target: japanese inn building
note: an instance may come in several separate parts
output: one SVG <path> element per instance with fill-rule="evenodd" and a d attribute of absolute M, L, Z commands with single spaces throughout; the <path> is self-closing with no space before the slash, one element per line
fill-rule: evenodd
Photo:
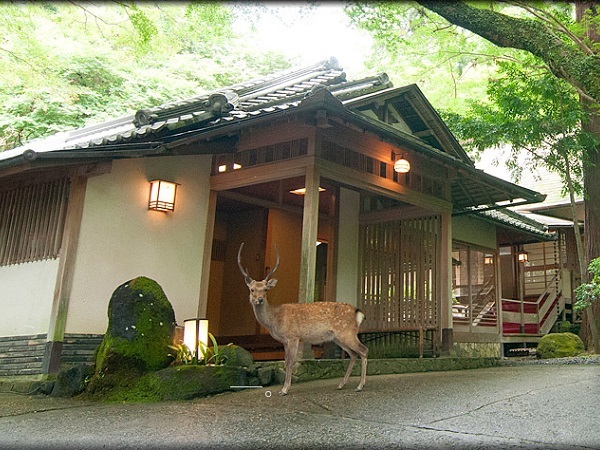
<path fill-rule="evenodd" d="M 417 86 L 394 87 L 385 73 L 349 82 L 335 58 L 308 67 L 277 73 L 157 107 L 142 109 L 130 116 L 36 140 L 0 153 L 0 375 L 53 373 L 71 364 L 88 361 L 107 327 L 107 306 L 112 293 L 123 282 L 141 275 L 157 280 L 172 304 L 178 324 L 193 317 L 208 317 L 210 331 L 221 342 L 246 343 L 259 360 L 284 356 L 255 320 L 236 258 L 239 245 L 245 241 L 244 262 L 254 279 L 265 275 L 275 263 L 275 243 L 281 256 L 277 287 L 270 292 L 270 303 L 342 301 L 358 306 L 366 315 L 360 337 L 370 349 L 370 357 L 467 355 L 502 356 L 503 345 L 547 333 L 571 295 L 561 277 L 561 242 L 544 225 L 505 208 L 542 202 L 546 196 L 478 170 Z M 529 301 L 522 283 L 535 282 L 539 292 L 558 286 L 561 290 L 537 305 L 536 315 L 523 306 Z M 526 244 L 531 258 L 539 247 L 545 255 L 543 281 L 517 259 Z M 148 200 L 159 183 L 175 192 L 174 199 Z"/>

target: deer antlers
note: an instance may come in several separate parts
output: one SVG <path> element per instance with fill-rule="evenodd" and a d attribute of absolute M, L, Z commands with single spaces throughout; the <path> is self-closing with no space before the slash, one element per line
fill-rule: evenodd
<path fill-rule="evenodd" d="M 242 242 L 239 249 L 237 258 L 237 262 L 240 270 L 245 279 L 246 283 L 249 283 L 254 280 L 248 275 L 248 268 L 244 269 L 241 262 L 241 255 L 242 249 L 244 245 L 244 242 Z M 277 245 L 275 243 L 274 248 L 275 246 L 276 255 L 277 259 L 275 267 L 267 274 L 263 281 L 268 281 L 274 274 L 278 267 L 280 263 L 280 258 Z"/>

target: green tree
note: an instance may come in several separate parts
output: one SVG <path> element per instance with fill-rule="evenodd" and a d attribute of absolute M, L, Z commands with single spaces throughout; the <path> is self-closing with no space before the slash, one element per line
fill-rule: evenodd
<path fill-rule="evenodd" d="M 59 2 L 0 3 L 0 145 L 0 149 L 12 148 L 32 139 L 133 113 L 139 109 L 203 93 L 222 86 L 289 67 L 290 63 L 284 55 L 266 53 L 252 47 L 247 35 L 240 36 L 232 31 L 245 5 L 211 2 L 97 2 Z"/>

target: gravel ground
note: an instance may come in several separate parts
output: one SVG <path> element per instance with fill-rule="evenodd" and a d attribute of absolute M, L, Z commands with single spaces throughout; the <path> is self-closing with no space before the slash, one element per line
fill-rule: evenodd
<path fill-rule="evenodd" d="M 552 364 L 561 364 L 565 365 L 582 364 L 600 364 L 600 355 L 580 355 L 582 356 L 547 359 L 539 359 L 534 356 L 524 357 L 512 357 L 503 359 L 501 363 L 503 366 L 526 365 L 541 364 L 545 365 Z"/>

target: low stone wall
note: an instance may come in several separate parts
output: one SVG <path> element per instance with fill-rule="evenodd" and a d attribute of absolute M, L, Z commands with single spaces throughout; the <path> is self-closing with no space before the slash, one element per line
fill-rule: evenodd
<path fill-rule="evenodd" d="M 409 358 L 387 359 L 369 359 L 367 369 L 367 375 L 379 375 L 439 371 L 474 369 L 500 366 L 500 358 L 492 357 L 469 358 L 449 357 L 445 358 Z M 341 377 L 345 374 L 349 360 L 334 359 L 336 360 L 321 359 L 319 360 L 305 360 L 297 362 L 293 370 L 293 382 L 299 382 Z M 283 377 L 284 371 L 283 362 L 256 363 L 263 371 L 269 367 L 274 371 L 273 384 L 283 383 Z M 353 376 L 360 376 L 360 360 L 358 360 L 352 372 Z"/>
<path fill-rule="evenodd" d="M 452 356 L 456 357 L 467 358 L 501 358 L 501 351 L 502 343 L 498 343 L 465 342 L 457 343 L 455 342 L 452 349 Z"/>

